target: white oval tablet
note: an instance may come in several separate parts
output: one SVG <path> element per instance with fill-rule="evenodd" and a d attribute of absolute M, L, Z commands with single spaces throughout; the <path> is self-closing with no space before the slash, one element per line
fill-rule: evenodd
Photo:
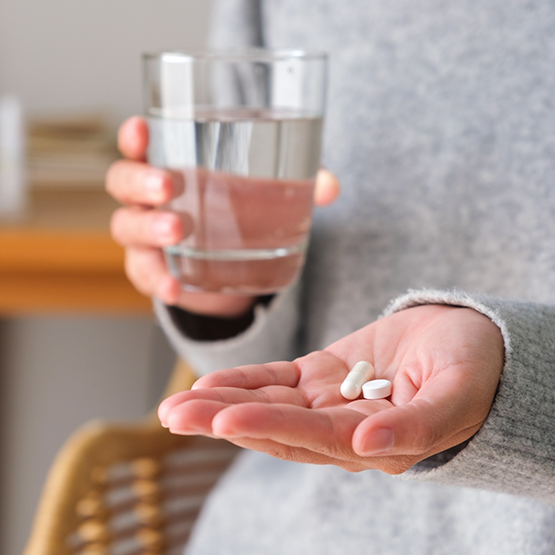
<path fill-rule="evenodd" d="M 373 400 L 385 398 L 391 395 L 392 388 L 392 384 L 389 380 L 383 379 L 377 379 L 365 383 L 362 387 L 363 396 L 365 399 L 369 399 Z"/>

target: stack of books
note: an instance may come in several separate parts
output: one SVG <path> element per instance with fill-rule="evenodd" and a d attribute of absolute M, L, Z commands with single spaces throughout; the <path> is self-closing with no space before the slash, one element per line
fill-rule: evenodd
<path fill-rule="evenodd" d="M 107 169 L 113 161 L 120 157 L 117 150 L 115 133 L 111 131 L 102 117 L 89 116 L 85 117 L 72 117 L 29 121 L 27 129 L 27 163 L 29 186 L 33 189 L 97 189 L 103 187 Z"/>

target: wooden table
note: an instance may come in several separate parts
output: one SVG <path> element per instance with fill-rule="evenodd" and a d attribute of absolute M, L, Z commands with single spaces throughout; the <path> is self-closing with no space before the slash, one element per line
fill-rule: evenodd
<path fill-rule="evenodd" d="M 150 313 L 151 301 L 137 292 L 124 275 L 124 251 L 109 236 L 109 218 L 117 204 L 101 189 L 85 191 L 62 190 L 56 191 L 35 191 L 31 193 L 27 214 L 16 222 L 0 222 L 0 316 L 45 313 Z"/>

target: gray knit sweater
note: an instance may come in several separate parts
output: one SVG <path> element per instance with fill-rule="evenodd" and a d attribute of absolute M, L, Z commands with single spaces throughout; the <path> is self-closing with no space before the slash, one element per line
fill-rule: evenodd
<path fill-rule="evenodd" d="M 220 0 L 215 13 L 215 42 L 220 45 L 263 44 L 326 50 L 331 54 L 330 88 L 323 163 L 340 176 L 344 194 L 333 207 L 317 209 L 309 259 L 301 286 L 277 296 L 268 308 L 258 307 L 254 324 L 237 338 L 214 343 L 194 342 L 178 333 L 164 307 L 157 305 L 158 316 L 177 350 L 202 373 L 238 364 L 290 358 L 298 353 L 321 348 L 387 313 L 420 303 L 438 302 L 472 307 L 490 317 L 503 331 L 507 360 L 492 410 L 481 430 L 459 454 L 438 456 L 420 463 L 398 478 L 371 471 L 352 474 L 337 468 L 286 463 L 255 453 L 244 453 L 210 498 L 189 547 L 188 554 L 407 554 L 540 555 L 555 552 L 555 3 L 549 0 L 266 0 Z"/>

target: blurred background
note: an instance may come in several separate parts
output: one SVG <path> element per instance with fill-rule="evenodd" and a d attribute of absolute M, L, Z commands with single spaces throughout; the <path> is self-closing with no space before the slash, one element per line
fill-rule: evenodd
<path fill-rule="evenodd" d="M 175 357 L 154 321 L 149 300 L 136 293 L 123 275 L 123 252 L 109 238 L 108 221 L 115 204 L 103 191 L 103 177 L 110 162 L 117 157 L 114 138 L 120 121 L 141 111 L 141 52 L 169 48 L 197 48 L 205 45 L 211 5 L 210 0 L 1 0 L 0 11 L 0 554 L 19 555 L 24 547 L 45 476 L 57 451 L 76 427 L 93 418 L 125 420 L 141 417 L 155 406 Z"/>

